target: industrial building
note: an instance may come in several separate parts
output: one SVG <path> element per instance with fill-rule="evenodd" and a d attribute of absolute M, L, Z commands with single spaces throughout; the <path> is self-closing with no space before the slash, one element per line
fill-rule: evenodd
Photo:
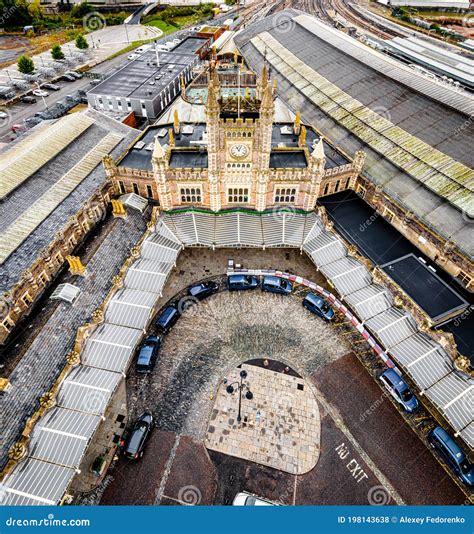
<path fill-rule="evenodd" d="M 193 78 L 193 69 L 199 64 L 200 58 L 208 49 L 209 38 L 190 37 L 182 42 L 169 52 L 158 52 L 153 49 L 149 50 L 89 91 L 87 95 L 89 104 L 93 109 L 112 111 L 125 114 L 132 112 L 138 117 L 154 119 L 160 115 L 166 108 L 181 92 L 181 81 L 188 83 Z"/>

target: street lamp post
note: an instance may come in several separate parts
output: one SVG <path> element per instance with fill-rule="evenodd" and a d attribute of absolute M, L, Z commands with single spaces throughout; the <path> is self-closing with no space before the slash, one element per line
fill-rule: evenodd
<path fill-rule="evenodd" d="M 247 386 L 243 384 L 243 380 L 247 377 L 247 372 L 244 370 L 240 370 L 240 382 L 238 381 L 232 383 L 226 386 L 226 390 L 228 394 L 233 394 L 235 390 L 234 385 L 237 384 L 237 388 L 236 388 L 239 392 L 239 400 L 237 421 L 240 422 L 241 420 L 241 414 L 242 394 L 244 389 L 247 389 L 245 396 L 246 400 L 251 400 L 253 398 L 253 394 Z M 226 380 L 223 382 L 226 383 Z"/>

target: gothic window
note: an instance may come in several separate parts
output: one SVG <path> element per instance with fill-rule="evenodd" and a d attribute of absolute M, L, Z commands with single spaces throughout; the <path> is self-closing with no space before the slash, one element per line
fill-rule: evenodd
<path fill-rule="evenodd" d="M 201 188 L 197 187 L 186 187 L 180 188 L 181 203 L 201 203 L 202 199 Z"/>
<path fill-rule="evenodd" d="M 119 187 L 119 191 L 121 194 L 125 194 L 125 188 L 124 183 L 123 181 L 119 181 L 118 183 Z"/>
<path fill-rule="evenodd" d="M 461 270 L 458 276 L 459 279 L 465 287 L 469 287 L 472 282 L 472 278 L 462 271 Z"/>
<path fill-rule="evenodd" d="M 345 188 L 348 189 L 350 184 L 350 177 L 348 177 L 346 183 Z"/>
<path fill-rule="evenodd" d="M 139 191 L 138 184 L 136 183 L 132 183 L 133 191 L 135 194 L 139 195 Z"/>
<path fill-rule="evenodd" d="M 249 202 L 249 189 L 247 188 L 232 188 L 228 190 L 228 203 L 238 203 L 240 204 Z"/>
<path fill-rule="evenodd" d="M 329 185 L 331 184 L 327 183 L 326 184 L 324 188 L 324 193 L 322 194 L 327 195 L 329 190 Z"/>
<path fill-rule="evenodd" d="M 338 192 L 340 187 L 340 182 L 341 184 L 340 180 L 337 180 L 335 186 L 334 192 Z"/>
<path fill-rule="evenodd" d="M 294 203 L 296 198 L 296 188 L 277 188 L 275 191 L 275 203 Z"/>
<path fill-rule="evenodd" d="M 153 192 L 152 187 L 151 185 L 147 185 L 146 187 L 147 191 L 147 196 L 148 198 L 152 198 L 153 196 Z"/>
<path fill-rule="evenodd" d="M 7 316 L 2 322 L 1 324 L 4 329 L 8 332 L 12 331 L 11 330 L 14 326 L 14 322 Z"/>
<path fill-rule="evenodd" d="M 26 307 L 29 307 L 33 301 L 33 300 L 28 292 L 26 292 L 23 296 L 21 300 L 23 300 L 22 301 Z"/>

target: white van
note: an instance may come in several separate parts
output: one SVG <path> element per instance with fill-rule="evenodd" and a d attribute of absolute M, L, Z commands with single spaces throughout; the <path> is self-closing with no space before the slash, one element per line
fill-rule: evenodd
<path fill-rule="evenodd" d="M 245 492 L 239 492 L 235 497 L 233 501 L 233 506 L 278 506 L 278 504 L 272 502 L 255 496 L 249 493 Z"/>

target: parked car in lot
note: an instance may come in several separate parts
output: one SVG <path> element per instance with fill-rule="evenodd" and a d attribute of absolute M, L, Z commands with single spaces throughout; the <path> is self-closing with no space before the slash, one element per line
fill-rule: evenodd
<path fill-rule="evenodd" d="M 83 76 L 83 74 L 75 71 L 66 71 L 65 74 L 66 75 L 70 76 L 76 79 L 81 79 Z"/>
<path fill-rule="evenodd" d="M 436 450 L 460 480 L 460 481 L 470 487 L 474 487 L 474 465 L 470 463 L 465 454 L 450 435 L 441 427 L 437 426 L 428 434 L 428 440 L 432 448 Z"/>
<path fill-rule="evenodd" d="M 69 82 L 73 82 L 76 81 L 76 78 L 73 76 L 66 74 L 64 74 L 61 78 L 61 80 Z"/>
<path fill-rule="evenodd" d="M 139 54 L 133 53 L 131 54 L 126 58 L 131 61 L 138 59 L 140 57 Z"/>
<path fill-rule="evenodd" d="M 163 333 L 167 333 L 172 327 L 176 323 L 180 316 L 178 309 L 174 306 L 167 306 L 161 313 L 155 322 L 158 329 Z"/>
<path fill-rule="evenodd" d="M 200 300 L 204 299 L 218 292 L 219 284 L 215 282 L 211 281 L 199 283 L 193 285 L 189 287 L 187 292 L 189 296 L 194 297 Z"/>
<path fill-rule="evenodd" d="M 101 83 L 103 81 L 100 79 L 93 79 L 90 81 L 90 85 L 96 86 L 97 85 Z"/>
<path fill-rule="evenodd" d="M 234 274 L 228 276 L 228 287 L 229 291 L 237 290 L 241 290 L 254 289 L 259 286 L 258 280 L 256 276 L 251 276 L 240 274 Z"/>
<path fill-rule="evenodd" d="M 123 454 L 127 457 L 133 459 L 138 459 L 143 456 L 146 443 L 151 433 L 154 422 L 152 414 L 149 412 L 144 412 L 136 421 L 125 442 L 122 442 L 123 450 Z"/>
<path fill-rule="evenodd" d="M 246 492 L 241 492 L 235 495 L 233 502 L 233 506 L 278 506 L 277 504 L 262 498 L 256 496 Z"/>
<path fill-rule="evenodd" d="M 409 413 L 413 412 L 419 407 L 417 399 L 406 383 L 394 369 L 388 369 L 379 376 L 379 379 L 390 394 L 403 408 L 403 409 Z"/>
<path fill-rule="evenodd" d="M 48 92 L 41 89 L 35 89 L 37 90 L 33 90 L 32 93 L 34 96 L 41 97 L 45 97 L 49 96 L 49 94 Z"/>
<path fill-rule="evenodd" d="M 60 86 L 55 84 L 50 83 L 46 83 L 41 86 L 44 89 L 54 91 L 58 91 L 62 88 Z"/>
<path fill-rule="evenodd" d="M 290 281 L 274 276 L 264 276 L 261 287 L 262 291 L 270 292 L 278 294 L 287 295 L 292 292 L 293 287 Z"/>
<path fill-rule="evenodd" d="M 140 348 L 137 359 L 136 365 L 136 369 L 137 373 L 144 374 L 149 373 L 153 370 L 156 360 L 161 344 L 161 338 L 154 336 L 148 336 L 143 343 Z"/>
<path fill-rule="evenodd" d="M 31 96 L 24 96 L 19 100 L 22 102 L 28 104 L 33 104 L 37 102 L 37 100 L 35 97 Z"/>
<path fill-rule="evenodd" d="M 327 301 L 320 296 L 313 293 L 308 293 L 308 295 L 304 298 L 302 303 L 304 307 L 316 315 L 322 318 L 328 322 L 333 320 L 335 316 L 334 310 L 331 307 Z"/>

